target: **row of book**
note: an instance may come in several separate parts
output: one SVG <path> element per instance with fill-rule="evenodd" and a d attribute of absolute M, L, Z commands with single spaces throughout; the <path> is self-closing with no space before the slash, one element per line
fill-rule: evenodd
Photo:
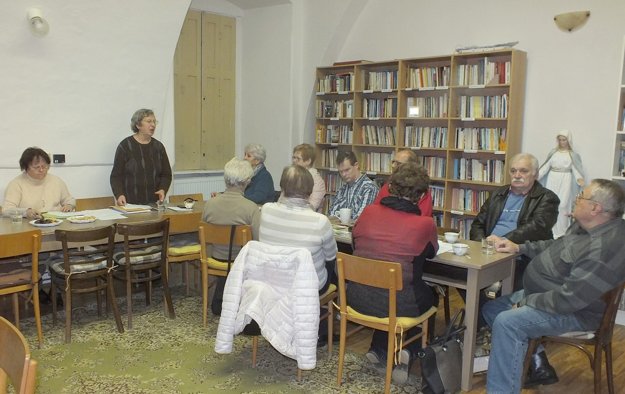
<path fill-rule="evenodd" d="M 331 168 L 337 168 L 336 158 L 338 154 L 338 148 L 327 148 L 329 149 L 325 149 L 321 150 L 320 164 L 322 167 Z"/>
<path fill-rule="evenodd" d="M 447 87 L 449 86 L 451 70 L 450 66 L 430 66 L 426 67 L 420 67 L 414 68 L 412 67 L 408 68 L 407 85 L 411 89 L 429 89 Z"/>
<path fill-rule="evenodd" d="M 429 189 L 432 196 L 433 202 L 433 206 L 438 209 L 443 209 L 441 208 L 445 206 L 444 205 L 445 187 L 438 185 L 430 185 Z"/>
<path fill-rule="evenodd" d="M 490 191 L 480 190 L 482 191 L 463 188 L 453 188 L 451 195 L 451 206 L 452 210 L 466 211 L 471 212 L 478 212 L 480 208 L 488 198 L 490 194 Z"/>
<path fill-rule="evenodd" d="M 508 112 L 508 97 L 506 93 L 500 96 L 460 96 L 459 101 L 458 113 L 460 118 L 466 119 L 489 118 L 507 118 Z"/>
<path fill-rule="evenodd" d="M 396 126 L 383 126 L 365 125 L 361 127 L 361 140 L 363 144 L 374 145 L 395 145 Z"/>
<path fill-rule="evenodd" d="M 439 96 L 413 97 L 407 97 L 407 117 L 426 118 L 439 118 L 446 117 L 448 112 L 449 97 L 447 93 Z"/>
<path fill-rule="evenodd" d="M 353 144 L 353 133 L 351 124 L 343 124 L 341 125 L 318 125 L 316 131 L 316 143 L 330 143 Z"/>
<path fill-rule="evenodd" d="M 625 176 L 625 141 L 621 141 L 620 143 L 619 164 L 619 171 L 617 175 L 621 176 Z"/>
<path fill-rule="evenodd" d="M 337 172 L 325 172 L 323 175 L 327 193 L 336 193 L 340 188 L 343 184 L 342 178 L 340 176 Z"/>
<path fill-rule="evenodd" d="M 477 63 L 467 64 L 459 64 L 457 70 L 457 82 L 458 86 L 486 85 L 499 84 L 509 84 L 510 80 L 510 62 L 508 61 L 503 62 L 491 61 L 487 58 L 481 58 Z"/>
<path fill-rule="evenodd" d="M 450 224 L 452 228 L 459 230 L 459 237 L 463 239 L 469 239 L 469 237 L 471 226 L 474 220 L 473 218 L 467 218 L 459 216 L 452 216 Z M 443 225 L 441 224 L 439 227 Z"/>
<path fill-rule="evenodd" d="M 404 145 L 408 147 L 421 148 L 447 148 L 448 131 L 448 127 L 424 127 L 411 125 L 407 125 L 405 128 Z"/>
<path fill-rule="evenodd" d="M 363 117 L 370 118 L 391 118 L 397 116 L 397 97 L 390 97 L 382 99 L 368 98 L 363 99 L 362 105 L 363 113 Z"/>
<path fill-rule="evenodd" d="M 354 115 L 354 104 L 353 100 L 316 100 L 316 118 L 352 118 Z"/>
<path fill-rule="evenodd" d="M 332 74 L 326 75 L 322 78 L 317 81 L 317 93 L 329 93 L 348 92 L 352 92 L 354 89 L 353 85 L 354 81 L 354 72 L 346 72 L 348 73 Z"/>
<path fill-rule="evenodd" d="M 453 159 L 453 179 L 485 182 L 494 183 L 503 183 L 504 175 L 504 162 L 501 160 L 484 160 L 464 158 Z"/>
<path fill-rule="evenodd" d="M 501 151 L 505 151 L 507 146 L 506 137 L 506 128 L 456 128 L 455 133 L 455 148 L 458 149 L 478 150 Z"/>
<path fill-rule="evenodd" d="M 427 170 L 428 174 L 431 178 L 444 178 L 446 171 L 446 160 L 444 157 L 430 156 L 418 156 L 418 163 L 424 167 Z"/>
<path fill-rule="evenodd" d="M 382 173 L 390 173 L 392 169 L 391 165 L 391 161 L 395 153 L 373 152 L 362 152 L 359 156 L 359 160 L 360 168 L 365 171 L 369 172 Z"/>
<path fill-rule="evenodd" d="M 364 73 L 364 82 L 365 90 L 375 91 L 396 90 L 397 88 L 397 84 L 398 70 L 389 70 L 387 71 L 373 71 Z"/>

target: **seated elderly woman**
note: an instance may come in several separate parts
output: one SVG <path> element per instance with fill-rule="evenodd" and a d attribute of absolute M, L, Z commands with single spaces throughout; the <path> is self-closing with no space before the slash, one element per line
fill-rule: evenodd
<path fill-rule="evenodd" d="M 9 182 L 5 191 L 3 210 L 7 212 L 13 209 L 19 209 L 24 217 L 31 219 L 38 218 L 42 212 L 53 211 L 69 212 L 75 208 L 75 199 L 71 196 L 65 183 L 58 177 L 48 173 L 51 161 L 49 155 L 42 149 L 35 147 L 29 147 L 22 153 L 19 163 L 22 173 Z"/>
<path fill-rule="evenodd" d="M 244 158 L 251 164 L 254 171 L 251 181 L 245 190 L 244 196 L 257 204 L 261 205 L 266 203 L 275 201 L 275 193 L 273 179 L 271 175 L 264 165 L 264 162 L 266 158 L 266 150 L 261 144 L 248 144 L 245 148 L 245 154 Z"/>
<path fill-rule="evenodd" d="M 420 199 L 428 190 L 430 180 L 425 170 L 414 163 L 407 163 L 396 168 L 390 178 L 389 196 L 383 198 L 379 204 L 368 205 L 358 219 L 353 229 L 354 255 L 370 258 L 400 263 L 402 267 L 403 283 L 403 290 L 397 293 L 397 316 L 414 317 L 418 316 L 437 303 L 436 297 L 429 287 L 422 279 L 422 271 L 425 260 L 435 256 L 438 246 L 436 225 L 431 217 L 421 216 L 417 205 Z M 388 317 L 388 291 L 354 283 L 350 283 L 347 288 L 347 295 L 350 306 L 362 313 L 380 317 Z M 394 382 L 403 383 L 407 380 L 410 363 L 414 358 L 420 342 L 415 341 L 402 351 L 401 364 L 395 367 L 392 376 Z M 386 364 L 387 332 L 375 330 L 373 336 L 370 349 L 366 356 L 372 362 Z M 408 332 L 409 336 L 417 333 Z"/>
<path fill-rule="evenodd" d="M 319 291 L 321 295 L 329 287 L 327 264 L 331 272 L 334 273 L 334 263 L 336 258 L 337 248 L 331 224 L 326 216 L 314 211 L 309 203 L 309 197 L 313 189 L 314 181 L 309 171 L 303 167 L 295 165 L 284 168 L 280 182 L 282 194 L 277 203 L 271 203 L 263 205 L 261 213 L 259 241 L 274 245 L 307 248 L 311 253 L 319 281 Z"/>
<path fill-rule="evenodd" d="M 254 172 L 249 162 L 238 158 L 233 158 L 224 166 L 224 179 L 226 187 L 226 191 L 215 196 L 205 203 L 202 218 L 206 222 L 219 225 L 252 225 L 252 237 L 257 240 L 258 236 L 260 213 L 258 206 L 243 195 L 244 191 L 250 182 Z M 211 305 L 211 310 L 215 314 L 220 316 L 226 277 L 218 277 Z M 218 260 L 224 261 L 228 260 L 229 245 L 214 245 L 212 252 L 212 257 Z M 236 257 L 240 249 L 234 246 L 232 259 Z"/>

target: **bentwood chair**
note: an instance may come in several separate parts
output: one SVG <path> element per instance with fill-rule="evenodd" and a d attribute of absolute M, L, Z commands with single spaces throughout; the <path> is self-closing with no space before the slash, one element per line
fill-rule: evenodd
<path fill-rule="evenodd" d="M 113 255 L 115 247 L 115 239 L 116 225 L 112 225 L 104 227 L 82 230 L 55 230 L 56 239 L 62 243 L 63 260 L 52 262 L 50 266 L 52 295 L 53 323 L 56 324 L 57 315 L 56 288 L 64 289 L 65 320 L 65 343 L 71 343 L 72 303 L 73 294 L 96 293 L 98 316 L 101 316 L 101 294 L 103 290 L 107 297 L 107 312 L 109 303 L 113 311 L 118 332 L 124 332 L 113 284 Z"/>
<path fill-rule="evenodd" d="M 20 331 L 6 319 L 0 316 L 0 393 L 6 393 L 8 383 L 11 382 L 15 392 L 21 394 L 30 394 L 35 393 L 35 386 L 37 362 L 31 358 L 29 346 L 26 340 Z"/>
<path fill-rule="evenodd" d="M 582 331 L 570 332 L 557 336 L 544 336 L 539 338 L 531 339 L 529 342 L 524 364 L 523 377 L 527 376 L 530 362 L 533 354 L 540 343 L 544 344 L 550 342 L 563 344 L 574 347 L 582 351 L 588 358 L 590 366 L 594 373 L 594 390 L 595 394 L 601 394 L 601 384 L 602 350 L 605 354 L 605 359 L 608 389 L 609 394 L 615 393 L 613 374 L 612 361 L 612 346 L 611 348 L 614 326 L 619 304 L 624 288 L 625 282 L 617 287 L 603 294 L 602 298 L 606 305 L 601 321 L 600 326 L 594 331 Z M 588 346 L 594 347 L 592 353 Z"/>
<path fill-rule="evenodd" d="M 167 266 L 166 275 L 169 275 L 172 263 L 182 265 L 182 277 L 186 287 L 186 295 L 188 296 L 190 292 L 189 264 L 193 267 L 199 267 L 195 263 L 200 261 L 201 256 L 200 251 L 200 245 L 198 241 L 197 231 L 198 225 L 201 220 L 201 212 L 186 212 L 181 213 L 166 214 L 162 217 L 170 219 L 170 234 L 179 234 L 183 237 L 177 237 L 174 235 L 170 235 L 170 242 L 167 253 Z"/>
<path fill-rule="evenodd" d="M 112 196 L 108 196 L 104 197 L 98 197 L 88 198 L 76 199 L 76 211 L 81 211 L 95 209 L 100 209 L 107 208 L 115 204 L 115 198 Z"/>
<path fill-rule="evenodd" d="M 401 350 L 401 348 L 421 338 L 421 344 L 425 349 L 428 336 L 428 319 L 436 313 L 437 309 L 433 306 L 427 311 L 417 317 L 397 317 L 396 292 L 403 289 L 401 265 L 399 263 L 368 259 L 338 252 L 337 259 L 339 294 L 340 328 L 339 361 L 338 365 L 337 384 L 341 386 L 347 336 L 359 330 L 361 326 L 347 333 L 347 321 L 363 326 L 388 332 L 386 372 L 384 393 L 389 393 L 390 388 L 393 359 L 392 355 Z M 389 309 L 389 316 L 384 318 L 361 314 L 349 306 L 346 291 L 346 282 L 352 282 L 383 289 L 388 289 Z M 396 341 L 398 334 L 402 340 L 403 333 L 416 326 L 422 327 L 420 333 L 403 341 Z M 402 345 L 397 346 L 398 342 Z"/>
<path fill-rule="evenodd" d="M 38 269 L 38 258 L 41 247 L 41 232 L 39 229 L 24 232 L 0 235 L 0 259 L 22 256 L 28 255 L 30 261 L 28 269 L 18 268 L 9 272 L 0 272 L 0 296 L 8 295 L 12 296 L 15 325 L 19 330 L 19 307 L 18 294 L 25 292 L 29 292 L 27 300 L 33 303 L 39 345 L 41 345 L 43 338 L 41 322 L 39 296 L 39 285 L 40 275 Z"/>
<path fill-rule="evenodd" d="M 136 223 L 129 224 L 123 223 L 117 224 L 117 233 L 123 236 L 123 252 L 119 252 L 114 255 L 114 260 L 121 268 L 114 271 L 115 278 L 125 281 L 126 285 L 126 297 L 128 320 L 128 328 L 132 330 L 132 285 L 143 284 L 146 296 L 146 305 L 150 305 L 152 292 L 152 283 L 161 279 L 164 293 L 164 297 L 168 318 L 174 319 L 175 315 L 166 273 L 167 265 L 167 256 L 165 252 L 168 247 L 169 225 L 169 218 L 154 222 Z"/>
<path fill-rule="evenodd" d="M 248 242 L 252 239 L 252 228 L 248 225 L 218 225 L 204 222 L 200 222 L 198 230 L 200 242 L 201 252 L 202 293 L 203 295 L 203 324 L 206 328 L 207 323 L 209 276 L 222 277 L 227 277 L 230 267 L 236 256 L 236 252 Z M 230 257 L 225 261 L 220 261 L 210 257 L 207 245 L 228 245 Z"/>

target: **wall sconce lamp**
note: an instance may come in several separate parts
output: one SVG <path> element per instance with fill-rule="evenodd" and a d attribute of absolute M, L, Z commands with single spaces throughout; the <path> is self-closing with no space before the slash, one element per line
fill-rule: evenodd
<path fill-rule="evenodd" d="M 27 20 L 29 24 L 31 32 L 35 35 L 42 37 L 46 35 L 49 31 L 49 25 L 47 21 L 43 18 L 41 10 L 37 8 L 29 8 L 27 11 Z"/>
<path fill-rule="evenodd" d="M 571 32 L 576 29 L 584 25 L 588 19 L 590 15 L 590 11 L 578 11 L 574 12 L 571 12 L 559 14 L 554 17 L 554 22 L 561 30 Z"/>

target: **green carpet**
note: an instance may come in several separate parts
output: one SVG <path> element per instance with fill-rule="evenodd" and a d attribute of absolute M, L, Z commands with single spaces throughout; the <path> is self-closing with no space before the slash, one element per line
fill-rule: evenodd
<path fill-rule="evenodd" d="M 143 299 L 136 299 L 132 307 L 138 309 L 133 316 L 133 330 L 120 335 L 116 330 L 113 317 L 99 319 L 93 307 L 75 310 L 71 344 L 64 344 L 64 315 L 60 313 L 60 322 L 53 328 L 51 315 L 43 316 L 44 345 L 38 350 L 33 319 L 25 319 L 21 327 L 31 345 L 34 359 L 38 360 L 37 393 L 206 393 L 221 392 L 244 393 L 376 393 L 384 390 L 383 375 L 367 362 L 363 355 L 347 352 L 343 384 L 340 389 L 336 383 L 338 344 L 334 349 L 334 354 L 328 360 L 326 347 L 319 348 L 316 369 L 303 372 L 302 381 L 296 381 L 296 362 L 279 354 L 264 340 L 259 341 L 257 368 L 251 368 L 251 337 L 236 336 L 232 355 L 219 355 L 214 352 L 214 339 L 218 323 L 217 317 L 210 316 L 208 329 L 202 328 L 201 297 L 186 297 L 174 291 L 175 320 L 165 318 L 161 298 L 145 309 Z M 420 380 L 412 375 L 405 386 L 392 386 L 392 393 L 419 393 Z M 120 297 L 120 307 L 124 310 Z"/>

